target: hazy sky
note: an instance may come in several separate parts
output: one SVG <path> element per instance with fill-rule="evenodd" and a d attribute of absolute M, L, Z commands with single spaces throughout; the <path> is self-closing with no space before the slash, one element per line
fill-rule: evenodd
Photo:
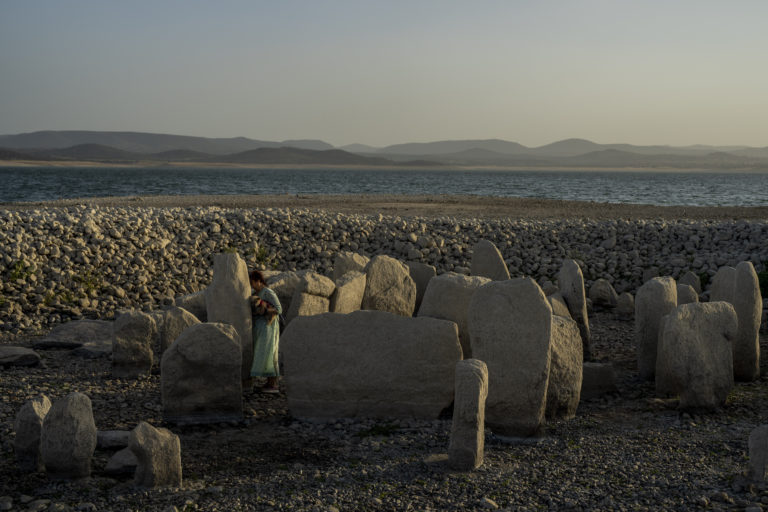
<path fill-rule="evenodd" d="M 768 145 L 768 1 L 573 0 L 569 1 L 269 0 L 218 1 L 0 0 L 0 134 L 56 129 L 139 131 L 220 137 L 243 136 L 259 139 L 319 138 L 337 146 L 357 142 L 379 146 L 401 142 L 475 138 L 500 138 L 535 146 L 574 136 L 602 143 Z"/>

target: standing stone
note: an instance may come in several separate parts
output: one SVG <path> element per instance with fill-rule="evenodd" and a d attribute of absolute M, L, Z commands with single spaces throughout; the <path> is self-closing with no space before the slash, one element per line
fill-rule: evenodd
<path fill-rule="evenodd" d="M 551 355 L 549 381 L 547 390 L 546 413 L 547 418 L 562 418 L 569 419 L 574 417 L 579 403 L 582 383 L 582 369 L 583 357 L 581 340 L 577 325 L 572 319 L 553 315 L 552 320 L 551 343 Z"/>
<path fill-rule="evenodd" d="M 43 461 L 49 478 L 56 479 L 73 479 L 89 477 L 91 468 L 91 459 L 97 444 L 97 431 L 92 413 L 91 400 L 85 394 L 74 392 L 54 402 L 43 421 L 41 437 L 41 446 Z"/>
<path fill-rule="evenodd" d="M 436 418 L 453 401 L 455 364 L 462 358 L 456 325 L 452 322 L 425 317 L 419 318 L 404 317 L 385 312 L 360 310 L 347 314 L 330 313 L 308 317 L 297 317 L 287 328 L 280 339 L 285 369 L 285 383 L 288 406 L 292 416 L 302 418 L 357 417 Z"/>
<path fill-rule="evenodd" d="M 186 295 L 177 297 L 174 302 L 175 306 L 182 308 L 194 315 L 200 322 L 207 322 L 207 307 L 205 299 L 205 290 L 200 291 Z"/>
<path fill-rule="evenodd" d="M 488 426 L 502 436 L 531 436 L 539 434 L 544 422 L 550 365 L 552 317 L 551 308 L 540 287 L 531 278 L 518 278 L 505 281 L 494 281 L 483 286 L 474 293 L 469 305 L 468 322 L 473 357 L 486 362 L 489 375 L 489 390 L 486 406 L 486 418 Z"/>
<path fill-rule="evenodd" d="M 457 324 L 464 358 L 467 359 L 472 357 L 467 317 L 470 300 L 477 289 L 489 282 L 489 278 L 477 276 L 466 276 L 451 272 L 447 272 L 431 279 L 424 296 L 421 307 L 418 312 L 417 316 L 422 316 L 449 320 Z"/>
<path fill-rule="evenodd" d="M 127 447 L 117 451 L 112 457 L 110 457 L 104 469 L 104 474 L 115 477 L 121 477 L 129 475 L 134 475 L 138 464 L 138 460 L 132 451 Z"/>
<path fill-rule="evenodd" d="M 691 285 L 677 283 L 677 299 L 678 305 L 680 305 L 692 303 L 699 302 L 699 297 L 695 290 Z"/>
<path fill-rule="evenodd" d="M 691 271 L 687 271 L 678 281 L 678 284 L 688 285 L 692 287 L 695 291 L 697 295 L 702 292 L 701 283 L 699 276 Z"/>
<path fill-rule="evenodd" d="M 236 331 L 231 325 L 203 323 L 193 325 L 184 331 L 163 355 L 161 363 L 161 390 L 164 421 L 182 424 L 211 423 L 240 420 L 242 416 L 241 352 Z"/>
<path fill-rule="evenodd" d="M 725 266 L 720 268 L 712 279 L 709 290 L 710 294 L 710 301 L 721 301 L 731 302 L 735 284 L 735 277 L 736 271 L 735 267 Z"/>
<path fill-rule="evenodd" d="M 119 378 L 132 379 L 149 376 L 153 362 L 153 343 L 156 338 L 157 330 L 155 322 L 150 315 L 137 311 L 129 311 L 119 315 L 113 326 L 112 359 L 112 373 L 114 377 Z"/>
<path fill-rule="evenodd" d="M 365 272 L 365 268 L 371 259 L 363 255 L 347 251 L 345 251 L 337 254 L 334 260 L 333 267 L 333 280 L 337 281 L 348 272 L 353 271 Z"/>
<path fill-rule="evenodd" d="M 330 298 L 335 289 L 335 283 L 329 278 L 315 272 L 306 272 L 301 278 L 299 285 L 294 293 L 301 292 L 326 298 Z"/>
<path fill-rule="evenodd" d="M 570 312 L 561 293 L 558 291 L 550 295 L 546 295 L 553 312 L 553 315 L 561 316 L 567 318 L 572 319 Z"/>
<path fill-rule="evenodd" d="M 470 271 L 472 276 L 477 276 L 486 277 L 492 280 L 498 281 L 510 279 L 510 274 L 507 266 L 500 252 L 493 242 L 483 239 L 476 243 L 473 248 Z"/>
<path fill-rule="evenodd" d="M 366 277 L 366 287 L 362 303 L 362 308 L 368 310 L 386 311 L 403 316 L 410 317 L 414 312 L 416 297 L 416 285 L 411 277 L 407 266 L 394 258 L 384 255 L 378 255 L 371 259 L 365 269 Z"/>
<path fill-rule="evenodd" d="M 182 482 L 181 450 L 179 437 L 168 430 L 163 428 L 156 428 L 143 421 L 131 432 L 129 447 L 137 459 L 134 483 L 137 487 L 153 488 L 169 486 L 174 487 L 180 487 Z"/>
<path fill-rule="evenodd" d="M 14 444 L 16 459 L 20 469 L 24 472 L 36 472 L 45 470 L 41 452 L 41 432 L 44 419 L 52 404 L 45 394 L 34 399 L 27 401 L 17 414 L 14 423 L 14 429 L 16 436 Z"/>
<path fill-rule="evenodd" d="M 654 379 L 656 369 L 657 351 L 661 319 L 666 315 L 674 311 L 677 306 L 677 288 L 674 279 L 670 277 L 654 277 L 638 289 L 635 300 L 635 337 L 638 361 L 638 368 L 640 376 L 648 381 Z"/>
<path fill-rule="evenodd" d="M 277 295 L 285 316 L 290 309 L 293 296 L 297 288 L 301 282 L 301 275 L 296 272 L 289 271 L 280 273 L 266 280 L 270 289 Z"/>
<path fill-rule="evenodd" d="M 609 281 L 603 278 L 599 278 L 594 282 L 589 291 L 589 296 L 595 310 L 613 309 L 618 305 L 618 295 Z"/>
<path fill-rule="evenodd" d="M 449 465 L 455 469 L 469 471 L 478 467 L 482 464 L 484 455 L 485 404 L 488 392 L 488 371 L 484 362 L 474 359 L 467 359 L 457 363 L 455 373 L 455 394 L 451 434 L 449 450 Z"/>
<path fill-rule="evenodd" d="M 634 318 L 635 304 L 634 298 L 632 294 L 628 292 L 624 292 L 619 295 L 617 305 L 615 312 L 617 316 L 620 320 L 631 320 Z"/>
<path fill-rule="evenodd" d="M 364 273 L 357 271 L 350 271 L 336 281 L 336 288 L 330 300 L 329 311 L 339 313 L 350 313 L 354 311 L 360 310 L 365 289 L 366 277 Z"/>
<path fill-rule="evenodd" d="M 286 323 L 290 323 L 294 319 L 299 316 L 311 316 L 329 312 L 330 302 L 328 298 L 301 292 L 297 292 L 292 299 L 290 308 L 285 316 Z"/>
<path fill-rule="evenodd" d="M 768 425 L 761 425 L 751 431 L 748 442 L 749 457 L 748 476 L 751 480 L 758 482 L 765 482 L 766 470 L 768 470 Z"/>
<path fill-rule="evenodd" d="M 422 301 L 430 280 L 436 276 L 436 269 L 434 266 L 419 262 L 408 262 L 409 273 L 415 284 L 417 289 L 415 307 L 414 311 L 418 311 L 421 305 Z"/>
<path fill-rule="evenodd" d="M 680 409 L 712 410 L 723 405 L 733 386 L 732 340 L 737 333 L 737 316 L 732 306 L 727 302 L 685 303 L 665 317 L 661 325 L 656 366 L 656 388 L 660 394 L 680 395 Z"/>
<path fill-rule="evenodd" d="M 185 329 L 195 324 L 200 323 L 196 316 L 182 308 L 178 307 L 173 307 L 162 312 L 164 319 L 160 333 L 160 342 L 159 353 L 161 357 L 167 349 Z"/>
<path fill-rule="evenodd" d="M 582 369 L 582 383 L 580 395 L 580 399 L 588 399 L 598 397 L 607 394 L 619 392 L 616 382 L 616 373 L 611 363 L 584 362 Z"/>
<path fill-rule="evenodd" d="M 587 306 L 583 276 L 582 272 L 578 264 L 573 259 L 564 259 L 557 277 L 560 290 L 571 314 L 571 317 L 577 322 L 582 340 L 583 356 L 585 361 L 591 359 L 590 344 L 591 337 L 587 310 Z"/>
<path fill-rule="evenodd" d="M 251 294 L 251 290 L 246 263 L 238 254 L 232 253 L 215 254 L 214 261 L 213 281 L 206 290 L 205 295 L 207 310 L 207 321 L 213 323 L 222 323 L 234 326 L 238 334 L 237 340 L 242 352 L 241 363 L 241 375 L 243 379 L 249 378 L 253 354 L 251 308 L 249 298 Z"/>

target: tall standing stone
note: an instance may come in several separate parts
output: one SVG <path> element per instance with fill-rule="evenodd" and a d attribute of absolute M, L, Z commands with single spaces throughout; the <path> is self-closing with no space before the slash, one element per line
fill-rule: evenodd
<path fill-rule="evenodd" d="M 654 379 L 656 368 L 657 350 L 661 320 L 666 315 L 674 311 L 677 306 L 677 288 L 674 279 L 670 277 L 655 277 L 645 283 L 638 289 L 635 299 L 635 336 L 639 375 L 646 380 Z"/>
<path fill-rule="evenodd" d="M 153 488 L 169 486 L 174 487 L 180 487 L 182 482 L 181 450 L 179 437 L 168 430 L 163 428 L 156 428 L 149 424 L 142 421 L 130 434 L 129 448 L 136 458 L 137 464 L 135 472 L 134 483 L 137 487 Z"/>
<path fill-rule="evenodd" d="M 411 277 L 407 266 L 394 258 L 384 255 L 378 255 L 371 259 L 365 269 L 366 277 L 366 286 L 362 303 L 362 309 L 384 311 L 408 317 L 412 316 L 414 311 L 416 298 L 416 285 Z"/>
<path fill-rule="evenodd" d="M 113 329 L 112 358 L 112 374 L 117 378 L 133 379 L 150 376 L 154 358 L 153 351 L 153 346 L 157 333 L 156 323 L 150 315 L 137 311 L 129 311 L 119 315 L 114 324 Z"/>
<path fill-rule="evenodd" d="M 238 342 L 242 352 L 241 365 L 241 375 L 243 379 L 249 378 L 253 355 L 251 306 L 249 300 L 251 290 L 246 263 L 238 254 L 232 253 L 215 254 L 214 263 L 213 282 L 206 288 L 205 295 L 207 310 L 207 321 L 213 323 L 223 323 L 233 325 L 238 333 Z"/>
<path fill-rule="evenodd" d="M 546 413 L 547 418 L 561 417 L 568 419 L 574 417 L 579 404 L 582 382 L 583 357 L 581 340 L 578 327 L 572 319 L 554 315 L 552 318 L 551 355 L 549 381 L 547 392 Z"/>
<path fill-rule="evenodd" d="M 44 470 L 44 466 L 41 451 L 41 433 L 43 421 L 51 406 L 50 400 L 44 394 L 34 399 L 27 401 L 17 414 L 14 424 L 14 429 L 16 436 L 14 444 L 16 459 L 20 469 L 25 472 L 35 472 Z"/>
<path fill-rule="evenodd" d="M 531 278 L 518 278 L 510 280 L 490 282 L 477 290 L 470 301 L 468 321 L 473 357 L 486 363 L 489 375 L 489 390 L 486 405 L 486 422 L 493 431 L 504 436 L 533 436 L 539 434 L 544 422 L 550 366 L 552 315 L 551 307 L 540 287 Z"/>
<path fill-rule="evenodd" d="M 422 301 L 430 280 L 436 276 L 436 268 L 432 265 L 419 262 L 408 262 L 409 273 L 415 284 L 417 292 L 416 296 L 415 311 L 418 311 L 421 305 Z"/>
<path fill-rule="evenodd" d="M 89 477 L 91 468 L 91 459 L 97 444 L 97 431 L 92 412 L 91 401 L 85 394 L 74 392 L 54 402 L 43 422 L 41 438 L 41 447 L 43 460 L 48 476 L 53 479 L 73 479 Z"/>
<path fill-rule="evenodd" d="M 591 359 L 590 344 L 591 336 L 588 317 L 584 281 L 582 272 L 578 264 L 572 259 L 564 259 L 557 277 L 561 293 L 567 305 L 572 317 L 577 323 L 582 341 L 583 356 L 585 360 Z"/>
<path fill-rule="evenodd" d="M 472 470 L 482 465 L 484 454 L 484 448 L 485 404 L 488 392 L 488 371 L 484 362 L 474 359 L 467 359 L 457 363 L 455 373 L 455 394 L 451 435 L 449 450 L 449 465 L 455 469 L 464 470 Z"/>
<path fill-rule="evenodd" d="M 477 276 L 486 277 L 492 280 L 498 281 L 510 279 L 510 274 L 507 266 L 499 250 L 493 242 L 483 239 L 476 243 L 473 248 L 470 271 L 472 276 Z"/>
<path fill-rule="evenodd" d="M 163 355 L 161 363 L 161 391 L 164 420 L 172 423 L 185 424 L 214 423 L 242 419 L 242 381 L 240 377 L 241 353 L 236 330 L 229 324 L 202 323 L 193 325 L 186 329 Z"/>
<path fill-rule="evenodd" d="M 748 477 L 757 482 L 765 482 L 766 472 L 768 469 L 768 425 L 761 425 L 751 431 L 748 441 L 749 458 Z"/>

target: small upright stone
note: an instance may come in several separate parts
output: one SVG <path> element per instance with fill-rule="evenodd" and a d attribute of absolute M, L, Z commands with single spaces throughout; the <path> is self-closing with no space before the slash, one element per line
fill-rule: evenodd
<path fill-rule="evenodd" d="M 160 333 L 160 342 L 159 353 L 160 357 L 185 329 L 200 322 L 196 316 L 180 307 L 173 307 L 163 312 L 164 319 Z"/>
<path fill-rule="evenodd" d="M 436 269 L 434 266 L 419 262 L 408 262 L 409 273 L 415 284 L 417 292 L 416 297 L 415 311 L 419 310 L 422 301 L 430 280 L 436 276 Z"/>
<path fill-rule="evenodd" d="M 184 309 L 194 315 L 201 322 L 207 322 L 207 308 L 205 300 L 205 289 L 197 292 L 182 296 L 176 297 L 174 304 L 176 306 Z"/>
<path fill-rule="evenodd" d="M 366 277 L 364 273 L 357 271 L 350 271 L 336 281 L 336 288 L 330 300 L 329 311 L 337 313 L 350 313 L 354 311 L 360 310 L 365 289 Z"/>
<path fill-rule="evenodd" d="M 91 402 L 88 396 L 78 392 L 74 392 L 54 402 L 43 422 L 41 438 L 41 445 L 43 461 L 49 478 L 56 479 L 73 479 L 89 477 L 91 468 L 91 459 L 97 444 L 97 431 L 92 412 Z"/>
<path fill-rule="evenodd" d="M 634 298 L 632 294 L 628 292 L 624 292 L 619 295 L 617 305 L 615 312 L 616 316 L 621 320 L 631 320 L 634 318 L 635 304 Z"/>
<path fill-rule="evenodd" d="M 699 297 L 695 290 L 692 286 L 685 284 L 677 283 L 677 297 L 678 305 L 680 305 L 692 303 L 699 302 Z"/>
<path fill-rule="evenodd" d="M 314 272 L 307 272 L 301 278 L 299 285 L 295 288 L 290 307 L 286 314 L 286 321 L 289 322 L 298 316 L 308 316 L 325 313 L 329 312 L 330 302 L 330 298 L 334 292 L 336 287 L 335 283 L 326 277 Z"/>
<path fill-rule="evenodd" d="M 692 287 L 695 291 L 697 295 L 702 293 L 701 282 L 699 276 L 691 271 L 687 271 L 678 281 L 678 284 L 688 285 Z"/>
<path fill-rule="evenodd" d="M 618 305 L 618 295 L 609 281 L 603 278 L 599 278 L 594 282 L 589 291 L 589 296 L 595 310 L 613 309 Z"/>
<path fill-rule="evenodd" d="M 577 325 L 572 319 L 553 315 L 552 320 L 551 345 L 551 355 L 546 404 L 546 418 L 560 418 L 569 419 L 574 417 L 579 404 L 583 373 L 583 358 L 581 341 Z"/>
<path fill-rule="evenodd" d="M 362 303 L 362 309 L 384 311 L 408 317 L 412 316 L 414 312 L 416 299 L 416 285 L 411 277 L 407 266 L 401 262 L 387 255 L 378 255 L 371 259 L 365 269 L 366 277 L 366 287 Z"/>
<path fill-rule="evenodd" d="M 455 398 L 449 452 L 449 465 L 455 469 L 470 471 L 482 465 L 484 454 L 484 445 L 485 403 L 488 392 L 488 371 L 484 362 L 474 359 L 467 359 L 457 363 L 455 373 Z"/>
<path fill-rule="evenodd" d="M 19 411 L 15 419 L 14 428 L 16 435 L 14 447 L 17 462 L 22 472 L 36 472 L 45 470 L 41 452 L 41 433 L 43 421 L 51 406 L 50 400 L 44 394 L 36 398 L 28 401 Z"/>
<path fill-rule="evenodd" d="M 557 277 L 560 290 L 573 319 L 578 325 L 582 341 L 583 353 L 584 360 L 591 360 L 590 343 L 591 338 L 583 275 L 578 263 L 571 259 L 564 259 Z"/>
<path fill-rule="evenodd" d="M 670 277 L 655 277 L 648 281 L 639 288 L 635 300 L 635 335 L 638 363 L 638 369 L 641 377 L 647 380 L 654 379 L 656 368 L 657 350 L 660 326 L 661 321 L 664 316 L 675 310 L 677 306 L 677 288 L 674 279 Z"/>
<path fill-rule="evenodd" d="M 493 242 L 483 239 L 476 243 L 473 247 L 471 265 L 471 275 L 485 277 L 495 281 L 510 280 L 510 274 L 507 266 L 499 250 Z"/>
<path fill-rule="evenodd" d="M 559 290 L 554 293 L 546 296 L 552 308 L 553 315 L 560 316 L 565 318 L 572 319 L 570 312 L 561 293 L 560 294 Z"/>
<path fill-rule="evenodd" d="M 136 311 L 130 311 L 121 314 L 114 323 L 112 350 L 112 373 L 114 377 L 119 378 L 132 379 L 150 376 L 154 356 L 152 347 L 157 331 L 155 322 L 150 315 Z"/>
<path fill-rule="evenodd" d="M 131 432 L 129 448 L 135 456 L 137 461 L 134 483 L 137 487 L 153 488 L 170 486 L 171 487 L 180 487 L 182 482 L 181 451 L 179 437 L 168 430 L 163 428 L 156 428 L 143 421 Z"/>
<path fill-rule="evenodd" d="M 768 469 L 768 425 L 761 425 L 751 431 L 748 442 L 749 457 L 748 476 L 751 480 L 758 482 L 765 482 L 766 472 Z"/>
<path fill-rule="evenodd" d="M 344 251 L 337 254 L 334 260 L 333 267 L 333 280 L 338 281 L 342 276 L 351 271 L 355 271 L 364 272 L 366 267 L 370 260 L 369 258 L 363 255 L 348 251 Z"/>

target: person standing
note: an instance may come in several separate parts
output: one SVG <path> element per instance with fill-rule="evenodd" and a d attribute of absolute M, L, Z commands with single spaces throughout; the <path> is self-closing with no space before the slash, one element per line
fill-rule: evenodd
<path fill-rule="evenodd" d="M 250 372 L 251 377 L 267 377 L 267 385 L 261 390 L 266 393 L 279 393 L 278 380 L 279 375 L 278 358 L 279 339 L 280 331 L 278 317 L 282 312 L 281 304 L 275 292 L 268 288 L 263 274 L 259 270 L 254 270 L 249 273 L 250 284 L 254 292 L 251 297 L 253 320 L 252 336 L 253 344 L 253 360 Z"/>

